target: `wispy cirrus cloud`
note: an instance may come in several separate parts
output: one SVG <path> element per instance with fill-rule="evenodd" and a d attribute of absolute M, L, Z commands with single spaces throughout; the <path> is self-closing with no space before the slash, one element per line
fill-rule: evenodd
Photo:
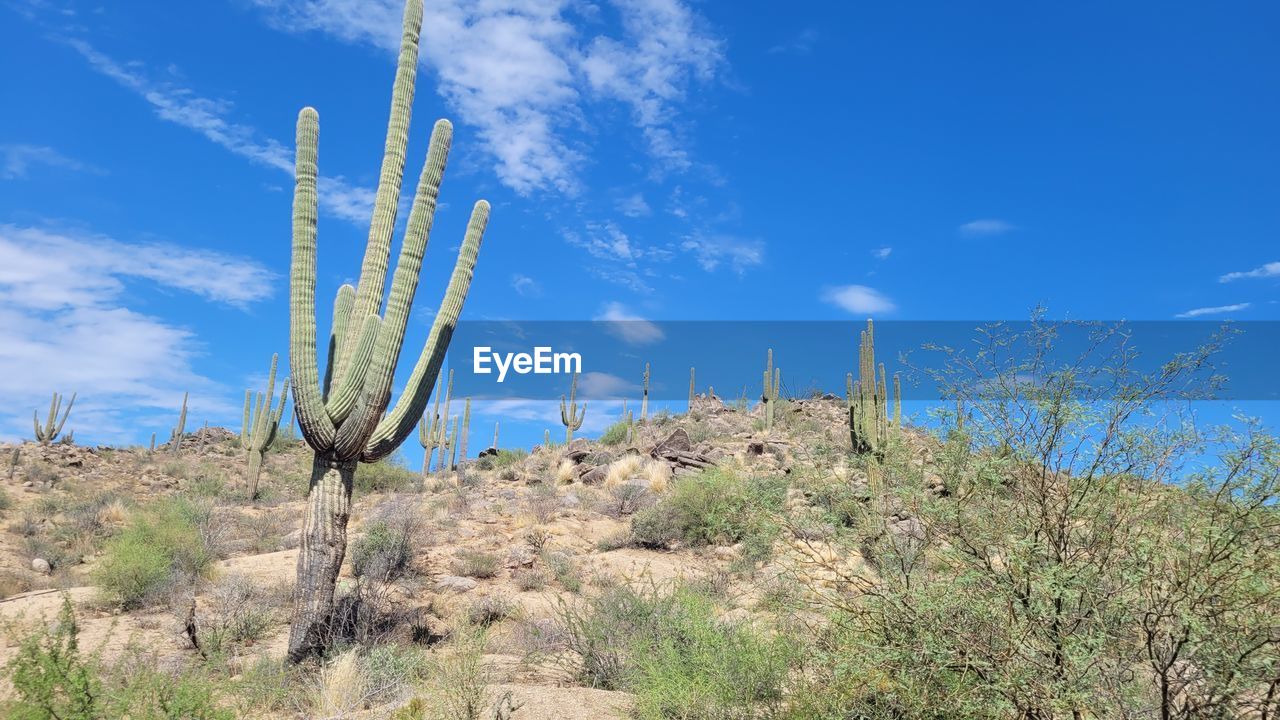
<path fill-rule="evenodd" d="M 768 50 L 768 54 L 782 54 L 809 55 L 812 51 L 819 38 L 819 32 L 814 28 L 807 28 L 785 41 L 772 46 Z"/>
<path fill-rule="evenodd" d="M 970 237 L 993 236 L 1005 234 L 1017 229 L 1012 223 L 999 219 L 979 219 L 959 225 L 958 231 L 963 236 Z"/>
<path fill-rule="evenodd" d="M 511 284 L 513 289 L 520 295 L 527 297 L 537 297 L 542 295 L 542 287 L 532 277 L 517 273 L 512 275 Z"/>
<path fill-rule="evenodd" d="M 577 13 L 598 15 L 600 8 L 566 0 L 467 2 L 460 0 L 430 0 L 426 4 L 421 59 L 438 73 L 438 91 L 464 123 L 476 128 L 502 183 L 523 195 L 542 189 L 576 194 L 580 187 L 578 172 L 586 157 L 580 141 L 571 141 L 564 130 L 583 123 L 585 102 L 590 98 L 620 101 L 632 108 L 632 123 L 641 133 L 653 158 L 665 169 L 687 169 L 691 164 L 684 141 L 679 137 L 678 107 L 691 83 L 709 81 L 723 62 L 723 45 L 707 31 L 699 17 L 681 0 L 613 0 L 612 4 L 622 29 L 618 37 L 583 32 Z M 345 42 L 373 45 L 393 54 L 400 44 L 402 3 L 398 0 L 253 0 L 273 27 L 290 32 L 322 32 Z"/>
<path fill-rule="evenodd" d="M 129 283 L 139 282 L 185 292 L 215 303 L 242 306 L 267 298 L 272 292 L 273 275 L 256 262 L 208 251 L 151 243 L 128 243 L 88 232 L 0 224 L 0 395 L 7 410 L 0 417 L 0 435 L 22 437 L 30 430 L 28 411 L 47 402 L 49 391 L 79 392 L 71 422 L 80 437 L 95 440 L 137 441 L 133 412 L 169 413 L 175 411 L 184 391 L 192 391 L 192 408 L 204 418 L 229 418 L 239 412 L 214 383 L 193 370 L 191 361 L 199 352 L 198 340 L 189 329 L 127 307 L 124 300 Z"/>
<path fill-rule="evenodd" d="M 25 178 L 33 167 L 43 166 L 81 172 L 89 172 L 95 174 L 106 174 L 102 169 L 66 156 L 49 146 L 25 144 L 0 144 L 0 179 L 11 180 Z"/>
<path fill-rule="evenodd" d="M 853 314 L 864 315 L 875 315 L 891 312 L 896 309 L 895 303 L 888 297 L 874 288 L 862 285 L 847 285 L 829 288 L 822 293 L 822 300 Z"/>
<path fill-rule="evenodd" d="M 749 268 L 761 264 L 764 258 L 764 244 L 761 240 L 741 238 L 729 234 L 696 232 L 684 240 L 681 246 L 683 250 L 692 254 L 698 263 L 704 270 L 711 272 L 724 265 L 732 269 L 735 273 L 742 274 Z"/>
<path fill-rule="evenodd" d="M 232 121 L 229 116 L 233 108 L 231 102 L 203 97 L 189 88 L 149 77 L 135 64 L 123 65 L 80 38 L 65 38 L 65 42 L 83 56 L 92 68 L 136 94 L 149 103 L 160 118 L 195 131 L 210 141 L 259 165 L 294 175 L 293 149 L 269 137 L 264 137 L 253 127 Z M 322 177 L 318 179 L 320 207 L 330 214 L 354 223 L 365 223 L 369 220 L 373 203 L 374 190 L 351 186 L 340 176 Z"/>
<path fill-rule="evenodd" d="M 1195 308 L 1178 314 L 1174 317 L 1181 318 L 1192 318 L 1206 316 L 1228 314 L 1245 310 L 1252 306 L 1250 302 L 1241 303 L 1219 306 Z"/>
<path fill-rule="evenodd" d="M 631 312 L 621 302 L 609 302 L 594 319 L 606 323 L 606 331 L 631 345 L 646 345 L 662 340 L 666 335 L 658 325 Z"/>
<path fill-rule="evenodd" d="M 894 248 L 886 246 L 873 250 L 871 254 L 877 259 L 887 259 L 891 254 Z"/>
<path fill-rule="evenodd" d="M 1275 262 L 1270 262 L 1248 271 L 1240 271 L 1227 273 L 1219 277 L 1219 282 L 1226 283 L 1244 279 L 1256 279 L 1280 277 L 1280 261 Z"/>

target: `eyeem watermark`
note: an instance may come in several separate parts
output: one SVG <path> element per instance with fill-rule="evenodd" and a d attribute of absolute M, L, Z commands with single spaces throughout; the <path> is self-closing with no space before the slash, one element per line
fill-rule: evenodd
<path fill-rule="evenodd" d="M 521 375 L 530 374 L 571 374 L 581 372 L 581 356 L 577 353 L 566 353 L 554 352 L 550 346 L 536 346 L 531 353 L 496 353 L 490 346 L 476 346 L 473 350 L 473 372 L 477 374 L 491 374 L 496 369 L 498 375 L 497 382 L 502 384 L 509 369 Z"/>

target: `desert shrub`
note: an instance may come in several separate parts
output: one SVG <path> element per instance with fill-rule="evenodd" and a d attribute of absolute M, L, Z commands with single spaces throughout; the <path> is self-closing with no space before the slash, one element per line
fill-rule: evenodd
<path fill-rule="evenodd" d="M 629 425 L 627 422 L 620 420 L 609 426 L 601 435 L 599 439 L 600 443 L 607 446 L 616 446 L 626 441 Z"/>
<path fill-rule="evenodd" d="M 711 596 L 692 586 L 679 584 L 671 586 L 612 586 L 592 599 L 560 605 L 557 625 L 540 630 L 555 637 L 541 656 L 561 669 L 570 671 L 579 682 L 589 687 L 630 691 L 637 696 L 636 713 L 640 718 L 757 718 L 780 705 L 790 662 L 795 656 L 792 641 L 754 629 L 748 624 L 726 624 L 717 619 L 717 609 Z"/>
<path fill-rule="evenodd" d="M 366 526 L 362 535 L 353 542 L 351 550 L 352 572 L 357 577 L 382 582 L 393 582 L 404 574 L 408 568 L 419 540 L 419 519 L 414 507 L 408 501 L 396 501 L 382 507 Z"/>
<path fill-rule="evenodd" d="M 545 524 L 554 519 L 562 506 L 562 500 L 555 486 L 548 484 L 538 484 L 524 497 L 524 504 L 530 515 L 540 524 Z"/>
<path fill-rule="evenodd" d="M 6 709 L 6 716 L 18 720 L 97 720 L 100 716 L 100 682 L 85 658 L 81 657 L 78 645 L 78 629 L 69 597 L 64 596 L 57 620 L 51 627 L 41 627 L 22 640 L 17 653 L 6 667 L 16 698 Z"/>
<path fill-rule="evenodd" d="M 138 655 L 128 655 L 113 666 L 107 678 L 108 711 L 101 717 L 134 720 L 234 720 L 235 716 L 231 710 L 220 707 L 215 691 L 218 682 L 212 677 L 199 671 L 191 670 L 174 674 L 157 669 L 153 661 Z"/>
<path fill-rule="evenodd" d="M 511 616 L 514 611 L 514 606 L 508 598 L 500 595 L 491 595 L 478 598 L 472 601 L 467 609 L 466 616 L 468 622 L 473 625 L 486 627 L 502 621 Z"/>
<path fill-rule="evenodd" d="M 0 488 L 0 517 L 12 508 L 12 499 L 8 492 Z"/>
<path fill-rule="evenodd" d="M 495 554 L 474 550 L 463 550 L 456 555 L 454 565 L 455 572 L 459 575 L 482 579 L 495 577 L 501 567 L 501 560 Z"/>
<path fill-rule="evenodd" d="M 643 547 L 658 548 L 666 547 L 677 540 L 693 545 L 745 543 L 745 554 L 754 557 L 767 557 L 772 540 L 779 530 L 771 516 L 780 510 L 785 498 L 786 486 L 784 480 L 771 478 L 744 479 L 728 471 L 713 468 L 697 475 L 677 479 L 669 492 L 656 504 L 637 512 L 633 519 L 632 532 L 637 544 Z"/>
<path fill-rule="evenodd" d="M 95 581 L 112 601 L 126 608 L 136 608 L 154 600 L 159 594 L 177 582 L 192 579 L 206 572 L 216 557 L 208 531 L 210 509 L 206 504 L 178 497 L 161 501 L 138 516 L 122 531 L 107 542 L 102 559 L 94 574 Z"/>
<path fill-rule="evenodd" d="M 478 469 L 485 470 L 502 469 L 520 463 L 528 456 L 528 452 L 522 449 L 499 449 L 496 454 L 486 455 L 477 459 L 474 466 Z"/>
<path fill-rule="evenodd" d="M 221 655 L 257 641 L 271 625 L 274 619 L 269 593 L 256 581 L 242 575 L 233 574 L 222 578 L 209 589 L 207 601 L 199 604 L 197 621 L 197 639 L 201 652 L 208 656 Z"/>
<path fill-rule="evenodd" d="M 532 591 L 541 590 L 546 587 L 547 579 L 546 574 L 540 570 L 534 569 L 521 569 L 513 572 L 513 580 L 517 588 L 521 591 Z"/>
<path fill-rule="evenodd" d="M 359 463 L 355 472 L 354 487 L 362 493 L 396 492 L 403 491 L 415 486 L 420 479 L 420 474 L 410 469 L 402 456 L 398 453 L 375 463 Z"/>
<path fill-rule="evenodd" d="M 566 590 L 573 593 L 581 592 L 583 582 L 582 574 L 576 562 L 563 552 L 553 551 L 543 553 L 543 560 L 546 565 L 556 580 Z"/>
<path fill-rule="evenodd" d="M 606 487 L 603 497 L 599 500 L 598 505 L 601 512 L 612 517 L 618 518 L 631 515 L 652 502 L 653 496 L 645 485 L 634 482 L 623 482 Z"/>

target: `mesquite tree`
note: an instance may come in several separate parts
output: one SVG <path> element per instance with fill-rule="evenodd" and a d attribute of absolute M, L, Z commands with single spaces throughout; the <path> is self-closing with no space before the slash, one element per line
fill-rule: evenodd
<path fill-rule="evenodd" d="M 408 437 L 423 414 L 468 291 L 490 208 L 483 199 L 475 204 L 453 273 L 429 334 L 404 391 L 391 407 L 392 384 L 433 218 L 453 126 L 446 119 L 435 122 L 384 310 L 383 304 L 391 242 L 401 190 L 423 12 L 421 0 L 407 0 L 384 155 L 368 240 L 357 286 L 342 285 L 335 300 L 326 371 L 322 379 L 318 372 L 315 309 L 318 115 L 313 108 L 303 108 L 298 119 L 291 278 L 290 356 L 296 412 L 302 435 L 315 452 L 299 556 L 288 655 L 295 662 L 325 647 L 327 625 L 333 609 L 336 579 L 344 556 L 354 473 L 358 462 L 373 463 L 389 455 Z"/>

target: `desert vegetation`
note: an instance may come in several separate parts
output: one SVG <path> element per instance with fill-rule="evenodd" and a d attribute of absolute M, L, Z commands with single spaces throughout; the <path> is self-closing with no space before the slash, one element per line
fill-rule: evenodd
<path fill-rule="evenodd" d="M 588 410 L 575 372 L 558 408 L 565 434 L 528 449 L 492 446 L 470 453 L 471 397 L 458 403 L 444 357 L 468 294 L 491 207 L 476 201 L 427 340 L 398 396 L 392 391 L 454 131 L 445 119 L 434 124 L 392 277 L 387 276 L 403 181 L 423 13 L 421 0 L 406 4 L 383 161 L 361 273 L 336 293 L 328 339 L 317 337 L 318 112 L 304 107 L 297 119 L 288 348 L 290 375 L 276 401 L 277 355 L 263 391 L 245 393 L 242 428 L 187 430 L 187 395 L 165 444 L 126 448 L 80 446 L 65 428 L 75 402 L 54 394 L 44 423 L 36 412 L 32 441 L 4 446 L 7 468 L 0 496 L 0 714 L 25 720 L 277 718 L 759 720 L 1277 718 L 1280 708 L 1280 444 L 1257 420 L 1204 428 L 1193 403 L 1212 394 L 1220 337 L 1142 370 L 1122 325 L 1092 325 L 1084 351 L 1064 361 L 1053 349 L 1060 327 L 1037 313 L 1027 327 L 980 327 L 972 349 L 929 348 L 941 361 L 893 369 L 877 361 L 875 325 L 862 329 L 843 396 L 787 393 L 779 352 L 764 347 L 758 393 L 727 405 L 690 370 L 688 404 L 678 412 L 650 407 L 650 362 L 642 364 L 639 417 L 630 407 L 595 440 L 583 429 Z M 912 375 L 935 384 L 944 399 L 927 417 L 903 414 L 902 383 Z M 426 459 L 409 469 L 397 451 L 415 430 Z"/>

